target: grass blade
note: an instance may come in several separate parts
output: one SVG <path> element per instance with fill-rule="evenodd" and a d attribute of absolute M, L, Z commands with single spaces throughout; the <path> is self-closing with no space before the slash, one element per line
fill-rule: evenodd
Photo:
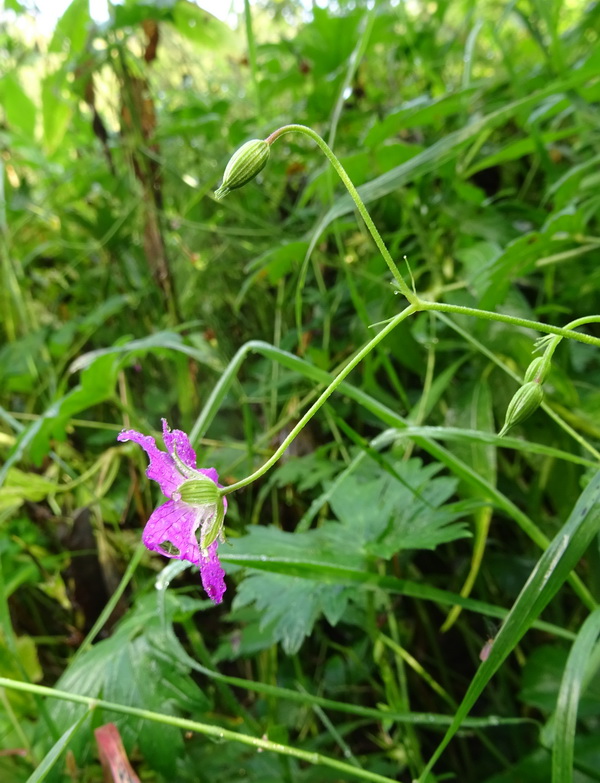
<path fill-rule="evenodd" d="M 420 781 L 425 781 L 429 773 L 492 677 L 526 632 L 533 624 L 564 582 L 600 529 L 600 472 L 598 472 L 580 496 L 569 518 L 542 555 L 506 618 L 491 648 L 489 656 L 481 665 L 456 713 L 453 723 L 431 758 L 421 776 Z"/>
<path fill-rule="evenodd" d="M 590 678 L 596 673 L 599 661 L 596 654 L 596 667 L 590 672 L 589 662 L 594 650 L 598 651 L 597 640 L 600 633 L 600 609 L 596 609 L 584 622 L 571 649 L 564 672 L 559 692 L 555 717 L 555 731 L 552 764 L 552 783 L 571 783 L 573 776 L 574 747 L 578 709 L 581 694 Z"/>

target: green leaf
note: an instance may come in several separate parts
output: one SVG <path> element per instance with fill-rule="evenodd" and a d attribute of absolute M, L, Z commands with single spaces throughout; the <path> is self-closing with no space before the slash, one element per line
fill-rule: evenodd
<path fill-rule="evenodd" d="M 463 524 L 453 522 L 466 512 L 455 507 L 441 508 L 456 490 L 456 479 L 445 477 L 434 478 L 442 466 L 434 463 L 424 467 L 419 459 L 413 459 L 408 462 L 397 461 L 391 463 L 392 475 L 383 474 L 377 465 L 371 462 L 346 476 L 329 496 L 332 511 L 348 529 L 342 534 L 350 536 L 356 545 L 365 545 L 367 551 L 388 559 L 401 549 L 432 549 L 439 545 L 468 535 Z"/>
<path fill-rule="evenodd" d="M 84 48 L 88 34 L 88 28 L 91 22 L 89 10 L 89 0 L 72 0 L 57 23 L 49 47 L 49 53 L 66 53 L 71 56 L 80 53 Z"/>
<path fill-rule="evenodd" d="M 434 463 L 424 467 L 418 458 L 407 461 L 390 461 L 389 472 L 382 472 L 376 463 L 355 463 L 355 470 L 346 472 L 328 496 L 332 511 L 340 521 L 323 523 L 318 529 L 292 534 L 274 529 L 251 528 L 248 536 L 234 542 L 234 553 L 262 552 L 297 557 L 303 554 L 313 562 L 342 562 L 347 566 L 365 569 L 375 556 L 389 559 L 401 549 L 430 548 L 469 534 L 456 519 L 472 509 L 462 504 L 444 505 L 456 490 L 456 479 L 436 476 L 442 466 Z M 362 600 L 360 593 L 353 594 L 345 586 L 343 577 L 340 584 L 310 584 L 296 575 L 270 574 L 251 574 L 239 584 L 234 606 L 239 607 L 254 603 L 261 614 L 261 629 L 273 624 L 274 641 L 281 641 L 286 652 L 296 652 L 322 612 L 333 625 L 341 619 L 349 599 Z"/>
<path fill-rule="evenodd" d="M 251 604 L 255 605 L 261 616 L 259 629 L 263 630 L 271 625 L 272 641 L 281 642 L 285 653 L 294 654 L 300 649 L 305 637 L 311 634 L 316 619 L 327 609 L 328 620 L 334 624 L 339 620 L 347 604 L 349 591 L 347 588 L 310 582 L 300 578 L 274 574 L 253 574 L 245 578 L 238 589 L 234 602 L 235 609 Z"/>
<path fill-rule="evenodd" d="M 185 37 L 207 49 L 216 50 L 229 48 L 233 51 L 235 47 L 236 38 L 230 27 L 196 4 L 187 0 L 177 0 L 173 8 L 173 23 L 177 30 Z"/>
<path fill-rule="evenodd" d="M 59 681 L 58 686 L 72 693 L 114 701 L 124 705 L 157 711 L 172 715 L 185 713 L 197 715 L 208 708 L 209 702 L 189 675 L 189 669 L 164 652 L 161 641 L 162 628 L 158 610 L 158 592 L 154 591 L 140 600 L 110 638 L 99 642 L 77 658 L 66 670 Z M 183 749 L 182 733 L 177 729 L 105 712 L 96 719 L 101 722 L 114 721 L 118 726 L 125 746 L 130 749 L 137 741 L 149 763 L 167 776 L 171 773 L 178 755 Z M 166 616 L 169 622 L 191 615 L 207 603 L 166 592 Z M 60 729 L 69 724 L 82 708 L 69 703 L 53 703 L 50 712 Z M 80 756 L 84 746 L 83 740 L 72 747 L 76 756 Z"/>
<path fill-rule="evenodd" d="M 28 142 L 34 141 L 37 115 L 37 110 L 34 103 L 22 86 L 15 73 L 8 73 L 0 83 L 0 93 L 3 98 L 3 106 L 9 127 L 20 131 Z"/>
<path fill-rule="evenodd" d="M 0 488 L 0 510 L 9 507 L 18 507 L 25 501 L 38 502 L 50 495 L 55 494 L 58 488 L 56 482 L 47 479 L 33 472 L 25 472 L 13 467 L 8 472 L 5 485 Z"/>
<path fill-rule="evenodd" d="M 44 141 L 47 154 L 51 155 L 60 147 L 70 124 L 73 112 L 73 106 L 70 96 L 65 95 L 66 87 L 66 72 L 63 68 L 43 79 L 41 92 L 42 98 L 42 112 Z"/>

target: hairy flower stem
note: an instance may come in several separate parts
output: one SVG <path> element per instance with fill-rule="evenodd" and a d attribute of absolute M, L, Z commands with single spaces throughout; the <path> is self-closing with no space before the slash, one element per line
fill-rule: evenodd
<path fill-rule="evenodd" d="M 296 132 L 307 136 L 315 142 L 327 158 L 345 186 L 382 256 L 393 275 L 399 290 L 414 307 L 414 312 L 427 310 L 467 315 L 481 319 L 506 323 L 519 327 L 524 327 L 600 347 L 600 339 L 589 335 L 571 331 L 574 327 L 587 323 L 600 322 L 600 315 L 579 319 L 563 328 L 500 313 L 426 300 L 420 297 L 409 287 L 399 271 L 356 188 L 337 157 L 320 135 L 307 126 L 299 124 L 290 124 L 277 129 L 264 140 L 271 146 L 277 139 L 286 134 Z"/>
<path fill-rule="evenodd" d="M 337 157 L 325 141 L 310 127 L 299 124 L 290 124 L 277 129 L 264 140 L 269 146 L 286 133 L 298 132 L 311 138 L 325 155 L 345 186 L 395 280 L 399 291 L 409 301 L 409 306 L 389 321 L 379 334 L 367 343 L 342 370 L 307 411 L 270 458 L 254 473 L 228 487 L 219 489 L 219 493 L 223 496 L 249 485 L 266 473 L 279 459 L 308 422 L 350 373 L 398 324 L 416 312 L 433 311 L 466 315 L 484 320 L 501 322 L 542 332 L 549 336 L 549 344 L 546 351 L 548 361 L 562 338 L 573 339 L 583 343 L 600 347 L 600 339 L 593 336 L 572 331 L 583 324 L 600 322 L 600 316 L 591 316 L 577 319 L 563 328 L 505 314 L 422 299 L 407 284 L 393 260 L 356 188 Z M 201 426 L 200 418 L 192 433 L 192 441 L 197 436 Z"/>
<path fill-rule="evenodd" d="M 219 490 L 221 495 L 226 495 L 250 484 L 263 475 L 275 464 L 312 417 L 316 413 L 350 373 L 373 349 L 380 342 L 400 323 L 418 310 L 414 305 L 410 305 L 397 315 L 373 338 L 359 351 L 354 356 L 306 412 L 273 454 L 259 469 L 250 475 L 234 484 Z"/>
<path fill-rule="evenodd" d="M 276 140 L 287 133 L 299 132 L 310 137 L 319 147 L 327 158 L 347 189 L 388 267 L 395 279 L 400 291 L 412 305 L 420 305 L 420 299 L 409 287 L 400 273 L 378 231 L 357 190 L 339 160 L 324 140 L 311 128 L 298 124 L 291 124 L 279 128 L 265 140 L 270 146 Z"/>

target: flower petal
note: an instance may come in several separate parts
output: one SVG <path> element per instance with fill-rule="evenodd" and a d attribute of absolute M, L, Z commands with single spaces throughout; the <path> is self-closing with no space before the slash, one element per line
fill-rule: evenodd
<path fill-rule="evenodd" d="M 203 586 L 210 599 L 216 604 L 221 603 L 225 592 L 224 571 L 217 557 L 217 540 L 208 549 L 208 555 L 204 556 L 201 551 L 196 536 L 197 529 L 205 522 L 204 516 L 211 513 L 210 509 L 199 509 L 179 501 L 170 500 L 154 511 L 144 529 L 142 536 L 143 543 L 149 549 L 170 558 L 185 560 L 199 566 Z"/>
<path fill-rule="evenodd" d="M 196 469 L 196 454 L 192 446 L 186 433 L 180 430 L 170 430 L 167 421 L 163 417 L 162 421 L 163 427 L 163 440 L 168 451 L 172 456 L 175 448 L 178 456 L 184 464 L 191 468 Z"/>
<path fill-rule="evenodd" d="M 180 501 L 171 500 L 157 508 L 152 514 L 145 527 L 142 536 L 143 543 L 150 550 L 171 558 L 186 560 L 197 565 L 202 561 L 199 546 L 195 534 L 201 522 L 202 514 L 201 510 L 187 505 Z M 169 551 L 168 543 L 179 551 Z"/>
<path fill-rule="evenodd" d="M 141 446 L 146 452 L 149 458 L 149 465 L 146 471 L 147 477 L 157 482 L 165 496 L 170 497 L 187 478 L 182 476 L 169 453 L 159 450 L 151 436 L 147 436 L 133 430 L 123 430 L 117 437 L 117 441 L 132 441 Z"/>
<path fill-rule="evenodd" d="M 202 583 L 205 590 L 211 600 L 216 604 L 221 603 L 226 589 L 224 578 L 224 571 L 217 556 L 217 552 L 218 542 L 216 541 L 208 547 L 208 556 L 206 557 L 200 553 L 200 568 Z"/>

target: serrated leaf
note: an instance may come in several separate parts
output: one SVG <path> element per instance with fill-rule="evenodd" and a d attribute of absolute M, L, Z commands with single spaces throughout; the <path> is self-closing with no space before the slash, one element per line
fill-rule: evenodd
<path fill-rule="evenodd" d="M 348 529 L 346 534 L 367 545 L 366 550 L 387 559 L 401 549 L 434 549 L 437 545 L 468 535 L 464 524 L 455 521 L 468 511 L 465 507 L 440 508 L 453 495 L 458 481 L 449 477 L 435 477 L 442 465 L 433 463 L 423 468 L 420 460 L 414 459 L 407 462 L 399 461 L 392 463 L 395 476 L 376 470 L 372 464 L 363 466 L 361 473 L 354 472 L 345 477 L 329 498 L 333 512 Z"/>
<path fill-rule="evenodd" d="M 163 602 L 168 622 L 197 610 L 206 603 L 175 595 L 170 591 L 159 593 L 155 591 L 140 600 L 110 638 L 99 642 L 81 655 L 67 668 L 56 686 L 71 692 L 174 715 L 201 712 L 209 708 L 209 702 L 190 675 L 190 669 L 166 653 L 162 647 L 162 619 L 159 613 L 159 600 Z M 125 746 L 129 749 L 136 741 L 151 764 L 168 776 L 182 747 L 181 732 L 177 729 L 125 716 L 108 713 L 97 718 L 104 722 L 111 720 L 119 727 Z M 51 705 L 51 715 L 61 731 L 75 719 L 82 707 L 66 702 L 58 702 Z M 81 753 L 84 743 L 76 740 L 72 747 L 76 757 Z"/>

